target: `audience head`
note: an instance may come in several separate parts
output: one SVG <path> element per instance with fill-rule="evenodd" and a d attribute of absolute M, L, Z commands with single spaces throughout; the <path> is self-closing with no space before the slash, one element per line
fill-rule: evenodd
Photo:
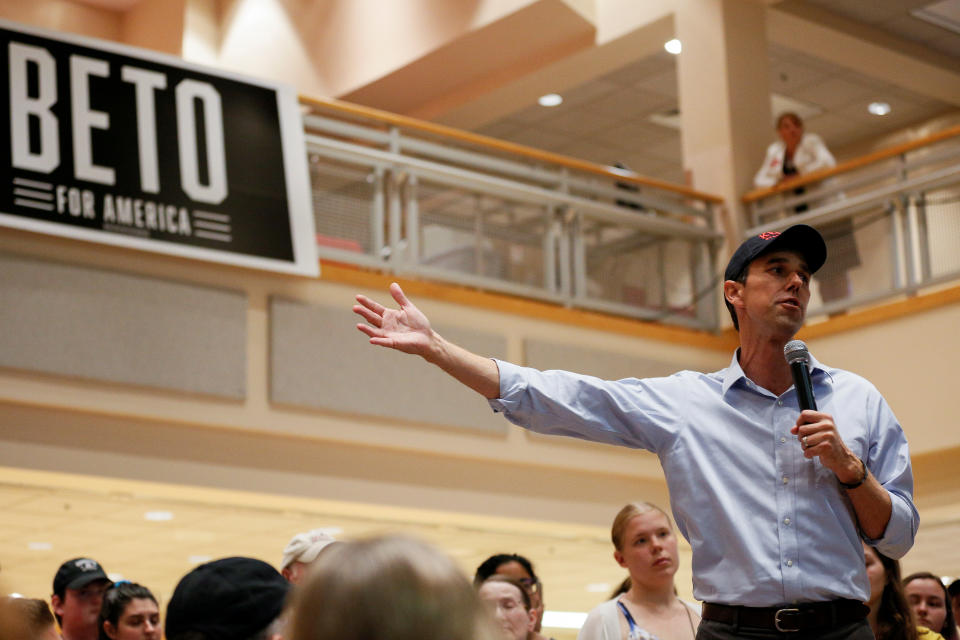
<path fill-rule="evenodd" d="M 678 568 L 679 557 L 677 547 L 677 539 L 668 515 L 657 506 L 644 502 L 627 504 L 616 515 L 611 528 L 611 539 L 615 548 L 614 557 L 618 564 L 629 571 L 631 584 L 643 586 L 658 586 L 667 581 L 672 585 L 674 575 Z"/>
<path fill-rule="evenodd" d="M 500 627 L 504 640 L 526 640 L 535 630 L 537 619 L 537 612 L 531 608 L 531 597 L 524 584 L 513 578 L 505 575 L 495 574 L 485 580 L 478 588 L 478 594 L 481 600 L 490 610 Z"/>
<path fill-rule="evenodd" d="M 949 585 L 948 590 L 951 600 L 951 608 L 954 620 L 956 622 L 960 625 L 960 579 L 955 580 Z"/>
<path fill-rule="evenodd" d="M 907 576 L 903 581 L 903 589 L 909 605 L 914 613 L 917 623 L 939 633 L 947 640 L 956 640 L 957 636 L 956 625 L 951 606 L 949 594 L 946 587 L 938 577 L 928 572 L 918 572 Z"/>
<path fill-rule="evenodd" d="M 304 577 L 310 565 L 319 557 L 320 553 L 337 541 L 322 529 L 316 529 L 308 532 L 296 534 L 284 548 L 281 566 L 281 574 L 292 584 L 300 584 Z"/>
<path fill-rule="evenodd" d="M 803 136 L 804 130 L 804 125 L 802 120 L 796 113 L 790 112 L 784 112 L 779 115 L 776 122 L 776 129 L 779 136 L 789 150 L 793 151 L 799 143 Z"/>
<path fill-rule="evenodd" d="M 0 636 L 5 640 L 60 640 L 60 636 L 57 630 L 54 617 L 47 604 L 44 600 L 13 597 L 0 597 Z"/>
<path fill-rule="evenodd" d="M 522 584 L 529 594 L 532 602 L 532 609 L 536 615 L 535 631 L 540 631 L 544 612 L 543 587 L 533 568 L 531 561 L 518 554 L 495 554 L 480 564 L 476 570 L 474 578 L 474 584 L 477 588 L 493 575 L 500 575 L 510 577 Z"/>
<path fill-rule="evenodd" d="M 103 596 L 112 583 L 99 563 L 89 558 L 76 558 L 63 563 L 58 570 L 53 581 L 52 608 L 57 620 L 61 627 L 65 640 L 84 639 L 93 639 L 97 637 L 97 622 L 101 607 Z"/>
<path fill-rule="evenodd" d="M 880 640 L 914 640 L 916 636 L 916 626 L 908 604 L 903 592 L 899 562 L 882 554 L 874 548 L 863 543 L 865 566 L 870 586 L 870 597 L 866 604 L 876 616 L 875 636 Z"/>
<path fill-rule="evenodd" d="M 340 542 L 324 552 L 295 592 L 292 631 L 286 640 L 495 640 L 495 631 L 468 580 L 451 559 L 425 543 L 401 536 L 390 536 L 357 541 Z"/>
<path fill-rule="evenodd" d="M 263 561 L 244 557 L 228 557 L 197 566 L 180 580 L 167 607 L 166 622 L 166 636 L 168 640 L 279 640 L 283 609 L 290 585 L 273 567 Z"/>
<path fill-rule="evenodd" d="M 99 640 L 160 640 L 162 634 L 159 609 L 157 600 L 147 588 L 138 584 L 127 582 L 117 582 L 105 593 L 98 621 Z"/>

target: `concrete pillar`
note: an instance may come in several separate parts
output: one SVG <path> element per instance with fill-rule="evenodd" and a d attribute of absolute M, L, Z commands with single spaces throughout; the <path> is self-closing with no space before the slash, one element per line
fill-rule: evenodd
<path fill-rule="evenodd" d="M 676 7 L 676 33 L 682 44 L 682 52 L 678 59 L 678 82 L 684 166 L 696 189 L 722 196 L 731 208 L 723 213 L 725 226 L 730 231 L 727 243 L 735 248 L 747 225 L 740 201 L 742 194 L 751 189 L 753 176 L 763 160 L 765 148 L 774 137 L 770 100 L 765 5 L 761 0 L 679 0 Z"/>

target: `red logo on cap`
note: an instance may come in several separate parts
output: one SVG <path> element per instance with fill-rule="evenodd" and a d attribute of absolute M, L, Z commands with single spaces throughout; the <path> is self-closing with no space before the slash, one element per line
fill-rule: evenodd
<path fill-rule="evenodd" d="M 778 237 L 781 233 L 777 231 L 768 231 L 762 233 L 758 235 L 759 239 L 768 240 Z"/>

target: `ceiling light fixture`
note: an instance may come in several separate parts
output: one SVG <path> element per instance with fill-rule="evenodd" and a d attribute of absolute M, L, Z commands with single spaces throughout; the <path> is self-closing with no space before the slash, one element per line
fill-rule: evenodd
<path fill-rule="evenodd" d="M 884 102 L 877 101 L 869 104 L 868 109 L 869 113 L 879 116 L 884 116 L 890 113 L 892 109 L 888 103 Z"/>
<path fill-rule="evenodd" d="M 682 50 L 682 42 L 678 39 L 675 38 L 668 41 L 664 44 L 664 48 L 667 52 L 671 54 L 676 55 L 680 54 Z"/>
<path fill-rule="evenodd" d="M 188 558 L 188 562 L 192 564 L 203 564 L 211 561 L 213 556 L 205 555 L 189 555 Z"/>
<path fill-rule="evenodd" d="M 561 95 L 554 93 L 542 95 L 538 100 L 538 102 L 541 106 L 548 107 L 552 107 L 560 105 L 563 101 L 563 99 Z"/>
<path fill-rule="evenodd" d="M 548 610 L 543 613 L 542 626 L 545 627 L 559 629 L 580 629 L 583 625 L 587 616 L 587 612 L 552 611 Z"/>
<path fill-rule="evenodd" d="M 157 522 L 164 521 L 168 521 L 172 520 L 174 516 L 173 516 L 172 512 L 166 511 L 149 511 L 144 514 L 144 518 L 149 521 L 153 521 Z"/>
<path fill-rule="evenodd" d="M 53 547 L 51 543 L 47 542 L 38 542 L 28 542 L 27 546 L 29 550 L 36 551 L 47 551 L 52 550 Z"/>

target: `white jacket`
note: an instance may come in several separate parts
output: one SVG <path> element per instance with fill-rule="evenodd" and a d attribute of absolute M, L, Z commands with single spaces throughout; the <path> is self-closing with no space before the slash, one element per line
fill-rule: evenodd
<path fill-rule="evenodd" d="M 803 175 L 819 170 L 833 167 L 837 164 L 834 158 L 820 137 L 815 134 L 805 133 L 794 152 L 793 161 L 799 175 Z M 781 139 L 770 145 L 767 150 L 766 157 L 762 166 L 755 176 L 754 181 L 755 188 L 766 188 L 771 187 L 778 183 L 783 176 L 782 172 L 785 149 L 785 144 Z"/>
<path fill-rule="evenodd" d="M 620 619 L 622 615 L 617 606 L 617 597 L 595 607 L 589 614 L 578 634 L 577 640 L 621 640 L 621 635 Z M 700 606 L 684 600 L 680 600 L 690 611 L 698 616 L 700 615 Z"/>

